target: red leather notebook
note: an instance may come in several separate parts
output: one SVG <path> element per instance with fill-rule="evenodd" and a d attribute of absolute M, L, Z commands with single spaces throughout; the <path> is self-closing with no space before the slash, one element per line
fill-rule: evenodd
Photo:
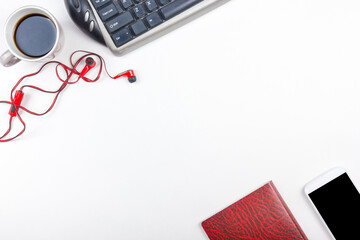
<path fill-rule="evenodd" d="M 249 240 L 306 240 L 307 238 L 272 182 L 272 181 L 238 201 L 203 222 L 202 225 L 210 240 L 236 240 L 234 239 Z"/>

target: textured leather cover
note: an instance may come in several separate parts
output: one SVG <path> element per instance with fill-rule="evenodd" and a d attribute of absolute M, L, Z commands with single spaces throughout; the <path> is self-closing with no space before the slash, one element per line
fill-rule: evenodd
<path fill-rule="evenodd" d="M 210 240 L 231 240 L 235 239 L 248 240 L 252 239 L 261 240 L 302 240 L 307 238 L 282 198 L 272 182 L 267 183 L 267 184 L 211 217 L 203 222 L 202 225 Z"/>

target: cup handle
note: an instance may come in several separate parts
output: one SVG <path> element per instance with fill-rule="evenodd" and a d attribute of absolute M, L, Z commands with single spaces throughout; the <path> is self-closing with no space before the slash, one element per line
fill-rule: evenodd
<path fill-rule="evenodd" d="M 9 67 L 19 62 L 21 60 L 19 59 L 12 54 L 8 49 L 7 51 L 0 56 L 0 63 L 5 67 Z"/>

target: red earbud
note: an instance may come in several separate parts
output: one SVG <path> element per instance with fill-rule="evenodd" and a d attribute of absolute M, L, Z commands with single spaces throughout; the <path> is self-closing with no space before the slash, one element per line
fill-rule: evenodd
<path fill-rule="evenodd" d="M 86 73 L 87 73 L 93 68 L 96 66 L 96 63 L 94 59 L 90 57 L 89 57 L 87 58 L 86 58 L 85 62 L 86 64 L 84 68 L 81 72 L 79 76 L 79 78 L 80 78 L 84 77 Z"/>
<path fill-rule="evenodd" d="M 135 74 L 133 70 L 128 70 L 126 71 L 121 73 L 114 77 L 114 79 L 116 79 L 120 77 L 125 76 L 127 77 L 129 82 L 132 83 L 136 82 L 136 78 Z"/>

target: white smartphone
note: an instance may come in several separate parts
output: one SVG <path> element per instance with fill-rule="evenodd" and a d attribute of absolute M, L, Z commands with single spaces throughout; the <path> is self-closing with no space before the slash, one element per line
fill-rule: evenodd
<path fill-rule="evenodd" d="M 319 176 L 307 184 L 304 189 L 306 194 L 316 211 L 320 216 L 333 238 L 337 240 L 345 240 L 360 239 L 360 194 L 356 187 L 351 180 L 344 168 L 334 168 Z"/>

